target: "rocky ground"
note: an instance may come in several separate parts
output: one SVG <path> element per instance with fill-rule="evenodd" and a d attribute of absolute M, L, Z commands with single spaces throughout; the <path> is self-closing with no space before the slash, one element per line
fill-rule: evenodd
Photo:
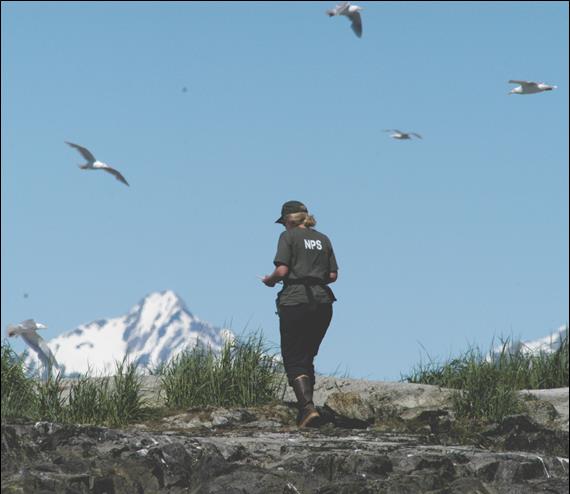
<path fill-rule="evenodd" d="M 568 388 L 536 392 L 522 392 L 528 406 L 528 414 L 506 417 L 501 423 L 476 426 L 456 421 L 449 404 L 450 391 L 432 386 L 322 378 L 316 390 L 315 400 L 323 416 L 319 427 L 300 431 L 294 425 L 296 413 L 289 392 L 284 397 L 284 402 L 257 408 L 239 409 L 206 408 L 185 410 L 119 430 L 99 427 L 46 423 L 2 423 L 2 493 L 95 493 L 99 494 L 186 493 L 206 494 L 301 493 L 357 494 L 388 493 L 478 493 L 568 493 Z M 146 394 L 158 406 L 162 402 L 152 377 L 145 381 Z"/>

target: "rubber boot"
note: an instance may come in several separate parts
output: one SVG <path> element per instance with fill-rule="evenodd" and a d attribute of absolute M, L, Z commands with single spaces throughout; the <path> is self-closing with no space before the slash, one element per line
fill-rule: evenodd
<path fill-rule="evenodd" d="M 293 388 L 298 402 L 299 410 L 298 426 L 301 428 L 307 427 L 312 420 L 319 418 L 320 416 L 315 407 L 313 401 L 313 386 L 308 375 L 300 375 L 293 382 Z"/>

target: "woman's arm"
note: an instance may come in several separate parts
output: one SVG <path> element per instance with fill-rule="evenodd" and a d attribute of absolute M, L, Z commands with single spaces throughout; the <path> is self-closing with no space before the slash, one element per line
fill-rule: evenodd
<path fill-rule="evenodd" d="M 261 281 L 267 286 L 272 287 L 279 281 L 286 277 L 289 273 L 289 269 L 287 265 L 281 264 L 275 268 L 272 274 L 265 276 Z"/>
<path fill-rule="evenodd" d="M 328 284 L 333 283 L 337 280 L 338 276 L 338 272 L 330 272 L 329 275 L 329 281 L 327 282 Z"/>

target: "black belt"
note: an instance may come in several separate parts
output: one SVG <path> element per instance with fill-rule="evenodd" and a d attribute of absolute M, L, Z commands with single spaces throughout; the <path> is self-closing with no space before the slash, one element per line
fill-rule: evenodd
<path fill-rule="evenodd" d="M 316 304 L 311 286 L 321 286 L 328 292 L 331 297 L 331 302 L 336 300 L 330 288 L 325 282 L 318 278 L 303 278 L 299 279 L 292 279 L 284 280 L 284 288 L 291 285 L 301 285 L 305 286 L 307 296 L 310 306 L 315 306 Z"/>
<path fill-rule="evenodd" d="M 297 279 L 290 279 L 284 280 L 284 284 L 287 285 L 303 285 L 307 286 L 316 285 L 321 285 L 326 286 L 326 283 L 319 278 L 301 278 Z"/>

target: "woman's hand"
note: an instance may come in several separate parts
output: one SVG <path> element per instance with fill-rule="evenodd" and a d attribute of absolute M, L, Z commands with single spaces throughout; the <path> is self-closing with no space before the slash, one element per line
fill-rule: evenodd
<path fill-rule="evenodd" d="M 260 277 L 261 281 L 268 287 L 274 287 L 276 283 L 280 283 L 288 275 L 289 271 L 288 266 L 282 264 L 277 266 L 273 273 L 270 275 L 265 275 L 264 277 Z"/>
<path fill-rule="evenodd" d="M 276 280 L 273 279 L 272 276 L 268 275 L 265 275 L 261 280 L 266 286 L 270 287 L 274 287 L 276 283 Z"/>

